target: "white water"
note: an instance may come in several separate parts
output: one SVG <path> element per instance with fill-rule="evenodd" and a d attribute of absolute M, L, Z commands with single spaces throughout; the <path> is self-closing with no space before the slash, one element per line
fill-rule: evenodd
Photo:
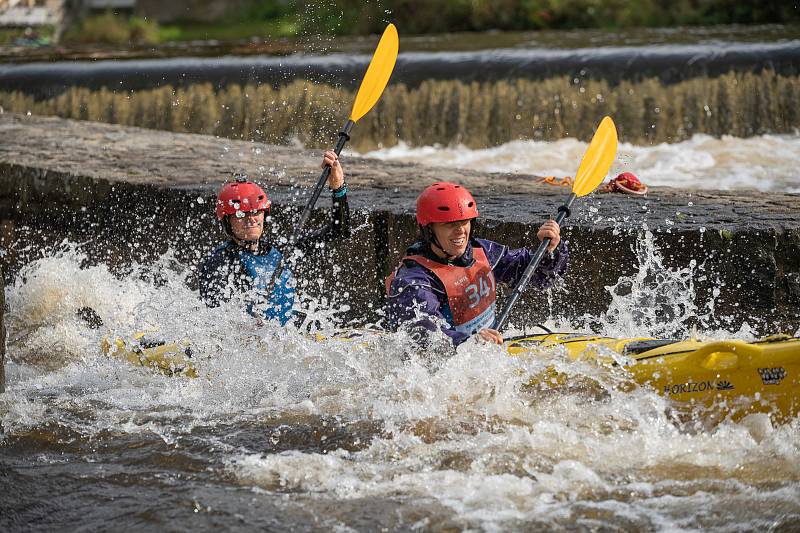
<path fill-rule="evenodd" d="M 646 389 L 621 392 L 617 386 L 626 380 L 624 371 L 568 361 L 560 351 L 515 359 L 496 346 L 464 344 L 452 358 L 431 363 L 424 355 L 404 362 L 398 356 L 405 348 L 403 336 L 379 336 L 360 342 L 314 342 L 295 330 L 258 325 L 234 307 L 207 310 L 188 288 L 170 256 L 119 279 L 102 266 L 80 269 L 84 256 L 71 250 L 29 265 L 7 289 L 9 341 L 8 387 L 0 399 L 3 439 L 52 423 L 66 426 L 88 439 L 102 433 L 156 435 L 178 448 L 194 429 L 230 424 L 241 430 L 260 420 L 279 420 L 288 425 L 328 418 L 355 421 L 379 421 L 384 429 L 356 452 L 339 449 L 327 453 L 293 450 L 265 455 L 260 446 L 229 446 L 208 435 L 208 447 L 224 455 L 219 477 L 232 476 L 236 482 L 313 508 L 316 503 L 364 500 L 397 499 L 410 506 L 436 503 L 459 527 L 503 531 L 523 524 L 539 528 L 708 529 L 767 528 L 776 512 L 800 514 L 800 423 L 775 427 L 758 415 L 738 424 L 727 422 L 711 427 L 680 424 L 670 417 L 666 399 Z M 611 309 L 598 319 L 609 333 L 631 335 L 660 334 L 666 329 L 688 335 L 687 318 L 713 313 L 713 302 L 695 302 L 691 278 L 702 265 L 666 270 L 650 234 L 639 241 L 640 272 L 619 282 Z M 202 378 L 170 378 L 100 354 L 99 337 L 109 332 L 124 336 L 149 327 L 168 339 L 191 338 Z M 542 372 L 549 363 L 575 380 L 567 390 L 523 390 L 529 375 Z M 73 315 L 75 308 L 91 305 L 103 317 L 108 330 L 91 331 Z M 641 306 L 656 304 L 671 320 L 661 324 Z M 743 331 L 704 331 L 704 335 L 748 337 Z M 548 323 L 566 329 L 574 325 L 554 316 Z M 159 273 L 167 284 L 155 286 L 152 273 Z M 417 528 L 438 528 L 423 517 Z M 265 439 L 281 440 L 280 430 Z"/>
<path fill-rule="evenodd" d="M 762 191 L 800 193 L 800 174 L 797 169 L 797 163 L 800 159 L 800 135 L 763 135 L 744 139 L 727 136 L 716 138 L 706 135 L 696 135 L 689 140 L 671 144 L 664 143 L 653 146 L 639 146 L 621 142 L 611 176 L 621 172 L 634 172 L 647 186 L 665 186 L 696 190 L 703 189 L 754 189 Z M 511 172 L 555 177 L 573 176 L 588 144 L 572 139 L 564 139 L 554 142 L 523 140 L 513 141 L 496 147 L 472 150 L 463 146 L 451 147 L 434 146 L 410 147 L 404 143 L 390 148 L 368 152 L 362 155 L 379 159 L 422 163 L 428 165 L 463 168 L 489 172 Z"/>

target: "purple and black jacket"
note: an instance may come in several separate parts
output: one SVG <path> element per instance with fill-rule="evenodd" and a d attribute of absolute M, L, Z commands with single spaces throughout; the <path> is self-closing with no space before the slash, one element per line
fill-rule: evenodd
<path fill-rule="evenodd" d="M 443 284 L 431 271 L 414 261 L 406 260 L 399 268 L 389 287 L 387 313 L 390 328 L 405 329 L 418 341 L 423 341 L 429 333 L 439 329 L 449 337 L 456 346 L 468 339 L 469 335 L 454 329 L 447 296 Z M 512 249 L 492 241 L 478 238 L 471 238 L 465 254 L 448 263 L 456 266 L 469 267 L 473 264 L 472 247 L 479 246 L 483 249 L 492 268 L 496 281 L 513 287 L 522 276 L 536 251 L 526 248 Z M 568 264 L 568 251 L 566 243 L 562 240 L 552 254 L 545 254 L 530 282 L 539 289 L 547 288 L 566 273 Z M 421 255 L 443 264 L 449 264 L 434 254 L 428 244 L 418 241 L 408 248 L 405 255 Z"/>

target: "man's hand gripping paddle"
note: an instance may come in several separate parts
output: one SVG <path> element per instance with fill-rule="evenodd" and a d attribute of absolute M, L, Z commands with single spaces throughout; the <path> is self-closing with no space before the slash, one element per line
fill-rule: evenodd
<path fill-rule="evenodd" d="M 570 216 L 570 209 L 576 198 L 587 195 L 598 187 L 607 174 L 616 155 L 618 138 L 615 126 L 611 118 L 607 116 L 602 120 L 593 137 L 585 153 L 572 186 L 572 192 L 565 203 L 559 207 L 555 221 L 560 225 L 566 217 Z M 491 329 L 501 330 L 504 326 L 512 308 L 525 288 L 541 261 L 550 243 L 549 238 L 542 241 L 533 258 L 515 287 L 501 312 L 497 317 Z"/>
<path fill-rule="evenodd" d="M 379 42 L 356 95 L 349 118 L 340 132 L 334 150 L 338 157 L 346 142 L 350 139 L 350 131 L 357 121 L 370 111 L 382 94 L 387 84 L 395 65 L 399 47 L 399 40 L 396 28 L 393 24 L 388 24 Z M 290 239 L 287 253 L 291 252 L 299 238 L 306 223 L 318 199 L 331 171 L 331 166 L 326 166 L 318 179 L 316 185 L 301 214 Z M 283 258 L 274 271 L 269 284 L 267 294 L 271 293 L 272 289 L 282 270 Z"/>

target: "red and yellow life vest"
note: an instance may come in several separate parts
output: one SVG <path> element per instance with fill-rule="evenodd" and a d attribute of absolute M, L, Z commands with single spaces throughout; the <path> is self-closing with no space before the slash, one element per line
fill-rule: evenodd
<path fill-rule="evenodd" d="M 472 266 L 466 268 L 437 262 L 420 255 L 406 256 L 400 261 L 411 260 L 431 271 L 441 282 L 444 286 L 452 316 L 452 326 L 459 331 L 470 334 L 492 326 L 495 318 L 496 286 L 492 268 L 482 247 L 473 247 L 473 256 L 475 260 Z M 395 276 L 396 271 L 387 278 L 386 287 L 388 294 L 391 283 Z"/>

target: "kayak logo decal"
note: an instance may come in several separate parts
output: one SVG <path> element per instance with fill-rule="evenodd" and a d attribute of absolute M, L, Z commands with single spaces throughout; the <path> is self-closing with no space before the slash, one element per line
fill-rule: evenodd
<path fill-rule="evenodd" d="M 757 369 L 760 376 L 764 385 L 776 385 L 780 383 L 786 376 L 786 370 L 782 367 L 774 367 L 770 368 L 759 368 Z"/>
<path fill-rule="evenodd" d="M 668 385 L 664 385 L 664 394 L 674 395 L 688 393 L 702 392 L 714 390 L 714 383 L 710 381 L 693 382 L 689 381 L 684 383 Z"/>
<path fill-rule="evenodd" d="M 724 380 L 722 381 L 718 381 L 716 384 L 716 389 L 719 390 L 733 390 L 734 388 L 733 384 L 728 381 Z"/>

